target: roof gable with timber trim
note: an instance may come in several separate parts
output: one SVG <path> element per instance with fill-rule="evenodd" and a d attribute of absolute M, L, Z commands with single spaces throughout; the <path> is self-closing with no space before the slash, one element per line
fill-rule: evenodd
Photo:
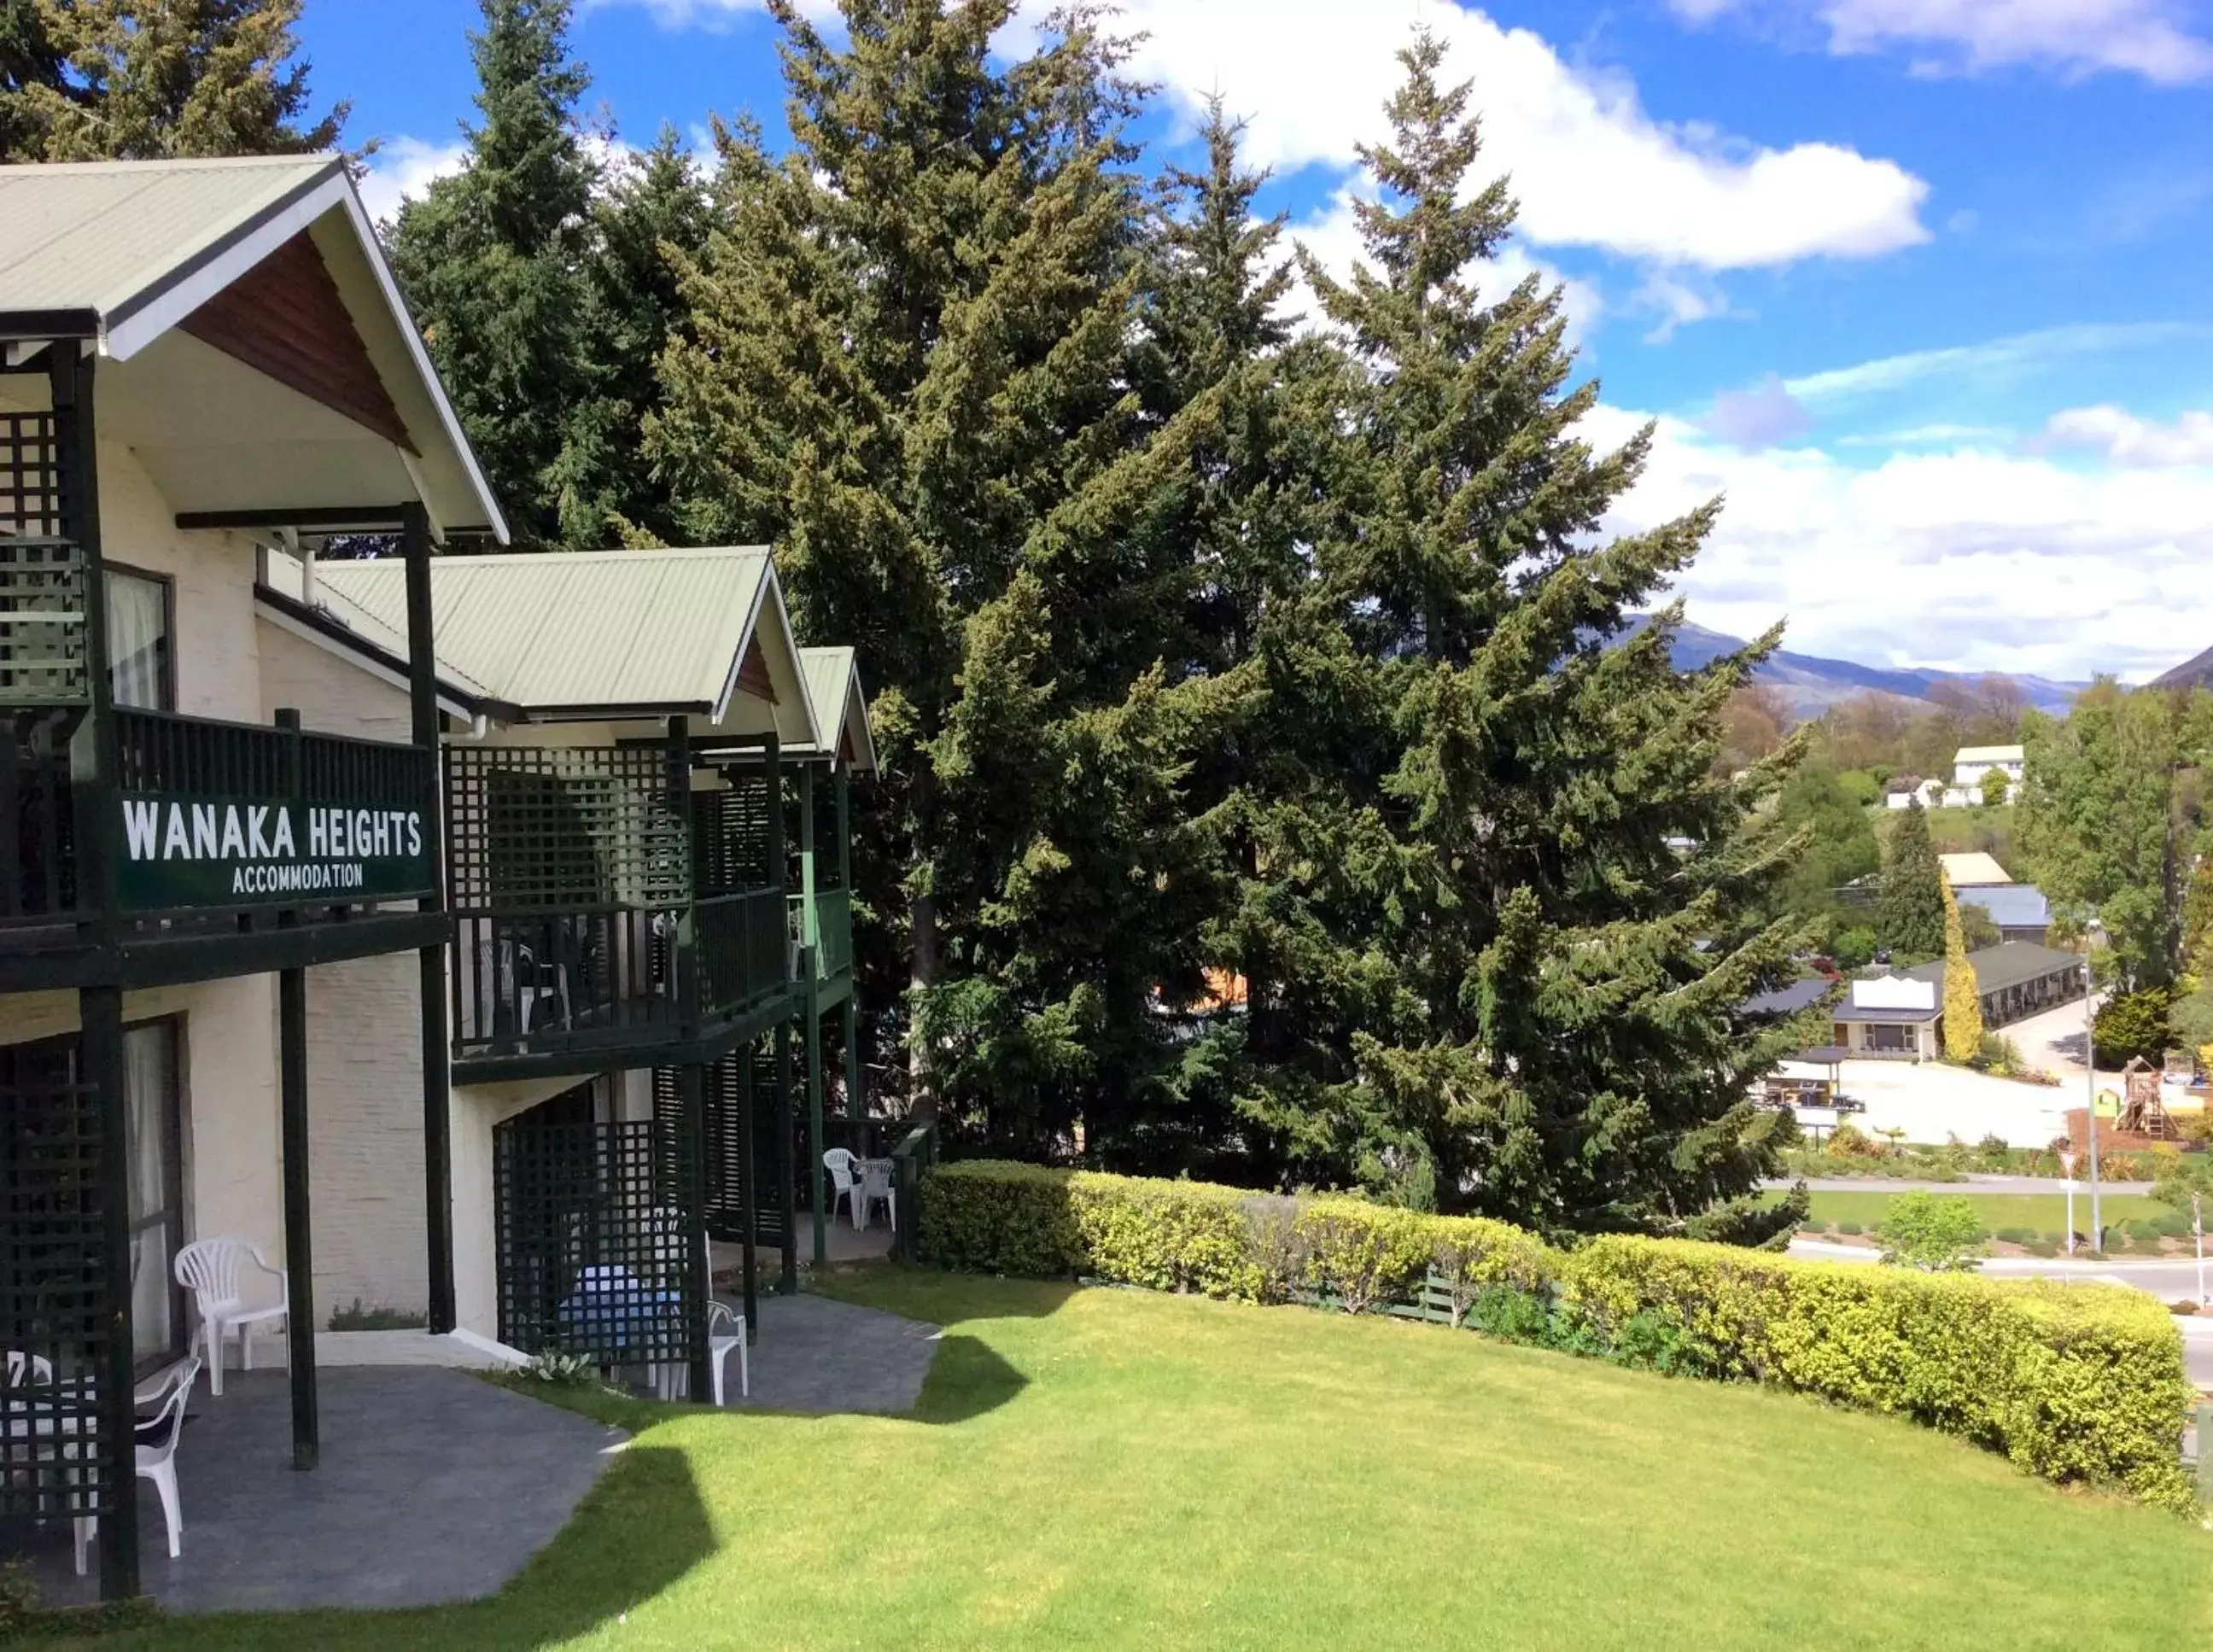
<path fill-rule="evenodd" d="M 799 652 L 819 743 L 792 750 L 796 758 L 829 756 L 864 773 L 876 772 L 877 758 L 854 649 L 844 645 L 802 648 Z"/>
<path fill-rule="evenodd" d="M 441 662 L 533 722 L 620 720 L 684 715 L 775 732 L 783 744 L 810 747 L 817 741 L 803 673 L 770 552 L 765 546 L 435 557 L 430 563 L 435 650 Z M 405 633 L 405 564 L 397 558 L 318 563 L 317 588 L 393 634 Z"/>
<path fill-rule="evenodd" d="M 312 155 L 0 166 L 0 334 L 22 351 L 46 339 L 86 338 L 96 347 L 101 435 L 131 444 L 180 515 L 259 517 L 420 499 L 440 533 L 485 531 L 503 540 L 507 527 L 428 357 L 340 156 Z"/>

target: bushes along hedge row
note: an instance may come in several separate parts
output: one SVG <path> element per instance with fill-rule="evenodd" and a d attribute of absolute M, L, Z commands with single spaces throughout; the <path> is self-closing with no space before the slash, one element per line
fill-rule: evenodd
<path fill-rule="evenodd" d="M 1608 1235 L 1564 1252 L 1503 1222 L 1434 1216 L 1341 1196 L 1284 1198 L 1213 1186 L 975 1160 L 937 1167 L 924 1182 L 920 1229 L 924 1259 L 965 1271 L 1098 1280 L 1255 1301 L 1322 1301 L 1356 1313 L 1414 1301 L 1425 1287 L 1460 1325 L 1661 1369 L 1775 1384 L 1862 1409 L 1894 1413 L 1990 1448 L 2046 1478 L 2115 1488 L 2163 1507 L 2194 1509 L 2196 1497 L 2179 1460 L 2179 1435 L 2193 1396 L 2171 1318 L 2152 1298 L 2117 1288 L 1936 1275 L 1866 1265 L 1815 1263 L 1697 1242 Z"/>

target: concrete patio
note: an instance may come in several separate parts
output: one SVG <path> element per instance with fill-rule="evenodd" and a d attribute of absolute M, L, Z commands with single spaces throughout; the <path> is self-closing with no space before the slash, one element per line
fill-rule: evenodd
<path fill-rule="evenodd" d="M 751 1397 L 741 1399 L 735 1355 L 726 1381 L 727 1407 L 812 1413 L 901 1413 L 915 1406 L 941 1341 L 938 1326 L 808 1293 L 789 1297 L 764 1293 L 759 1301 L 760 1325 L 750 1354 Z"/>
<path fill-rule="evenodd" d="M 291 1468 L 289 1381 L 283 1371 L 228 1372 L 223 1397 L 196 1389 L 177 1456 L 183 1520 L 182 1558 L 168 1559 L 162 1513 L 149 1482 L 138 1481 L 143 1589 L 172 1612 L 422 1606 L 493 1594 L 562 1528 L 625 1436 L 575 1413 L 503 1390 L 463 1371 L 418 1367 L 324 1369 L 320 1380 L 321 1464 L 308 1473 Z M 83 1578 L 74 1575 L 70 1524 L 20 1528 L 43 1600 L 53 1605 L 97 1599 L 97 1561 Z"/>

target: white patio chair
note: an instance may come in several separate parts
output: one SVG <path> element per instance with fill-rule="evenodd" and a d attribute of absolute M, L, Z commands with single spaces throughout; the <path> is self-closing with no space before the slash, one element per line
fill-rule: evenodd
<path fill-rule="evenodd" d="M 721 1301 L 710 1300 L 709 1307 L 709 1338 L 714 1404 L 718 1409 L 724 1405 L 727 1356 L 735 1349 L 739 1356 L 741 1399 L 749 1397 L 750 1388 L 746 1317 Z"/>
<path fill-rule="evenodd" d="M 833 1193 L 830 1218 L 834 1221 L 838 1200 L 845 1199 L 850 1217 L 857 1231 L 866 1224 L 861 1193 L 862 1180 L 857 1157 L 848 1149 L 838 1148 L 826 1150 L 823 1155 L 823 1164 L 830 1173 Z"/>
<path fill-rule="evenodd" d="M 881 1201 L 886 1209 L 887 1221 L 895 1233 L 897 1228 L 895 1192 L 890 1161 L 863 1161 L 860 1168 L 859 1186 L 855 1197 L 857 1204 L 865 1216 L 876 1201 Z"/>
<path fill-rule="evenodd" d="M 174 1263 L 177 1282 L 193 1292 L 205 1337 L 211 1393 L 219 1397 L 223 1391 L 223 1343 L 235 1338 L 241 1344 L 242 1369 L 253 1370 L 252 1337 L 256 1326 L 288 1319 L 289 1283 L 285 1270 L 270 1265 L 258 1247 L 239 1239 L 221 1237 L 192 1242 L 180 1251 Z M 247 1306 L 241 1291 L 241 1270 L 249 1259 L 262 1272 L 277 1279 L 278 1301 L 274 1306 Z"/>
<path fill-rule="evenodd" d="M 187 1405 L 201 1367 L 200 1359 L 192 1356 L 174 1369 L 167 1380 L 170 1386 L 156 1415 L 137 1423 L 134 1452 L 136 1477 L 152 1480 L 163 1510 L 169 1559 L 180 1558 L 181 1520 L 180 1491 L 174 1461 Z M 79 1516 L 75 1522 L 76 1570 L 80 1576 L 87 1573 L 88 1545 L 97 1528 L 97 1516 Z"/>

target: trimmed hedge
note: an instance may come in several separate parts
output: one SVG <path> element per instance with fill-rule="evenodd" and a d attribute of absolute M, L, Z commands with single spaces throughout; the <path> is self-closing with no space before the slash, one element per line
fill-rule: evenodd
<path fill-rule="evenodd" d="M 924 1260 L 965 1271 L 1104 1281 L 1253 1301 L 1320 1301 L 1356 1314 L 1410 1302 L 1426 1287 L 1448 1298 L 1454 1322 L 1634 1364 L 1777 1385 L 1861 1409 L 1897 1414 L 1994 1449 L 2046 1479 L 2106 1486 L 2173 1509 L 2195 1509 L 2195 1492 L 2179 1462 L 2179 1436 L 2194 1397 L 2170 1315 L 2153 1299 L 2123 1289 L 1936 1274 L 1865 1265 L 1818 1263 L 1698 1242 L 1606 1235 L 1565 1253 L 1509 1225 L 1480 1218 L 1433 1216 L 1344 1196 L 1283 1197 L 1213 1186 L 973 1160 L 936 1167 L 924 1180 L 919 1242 Z"/>

